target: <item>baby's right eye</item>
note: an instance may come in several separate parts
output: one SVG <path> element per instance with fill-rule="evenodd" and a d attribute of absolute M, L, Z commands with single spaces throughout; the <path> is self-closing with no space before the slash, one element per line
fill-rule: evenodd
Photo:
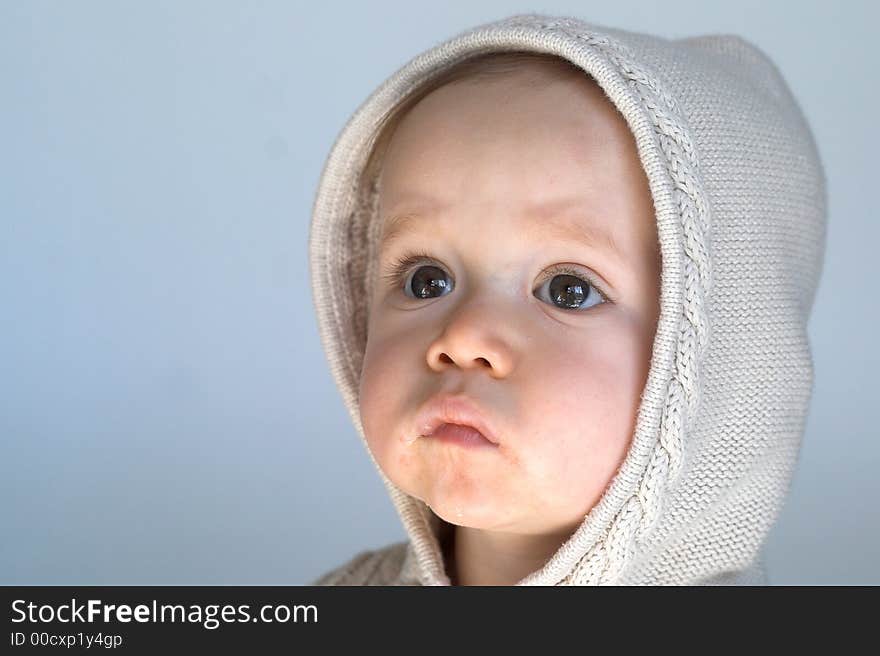
<path fill-rule="evenodd" d="M 403 284 L 405 295 L 414 298 L 425 299 L 439 297 L 452 291 L 454 284 L 448 275 L 441 268 L 434 265 L 426 254 L 419 253 L 402 257 L 391 266 L 389 273 L 384 276 L 394 288 Z"/>
<path fill-rule="evenodd" d="M 440 268 L 430 265 L 425 265 L 415 269 L 404 285 L 404 290 L 407 295 L 411 294 L 417 298 L 432 298 L 444 295 L 452 290 L 452 282 L 447 280 L 447 276 Z"/>

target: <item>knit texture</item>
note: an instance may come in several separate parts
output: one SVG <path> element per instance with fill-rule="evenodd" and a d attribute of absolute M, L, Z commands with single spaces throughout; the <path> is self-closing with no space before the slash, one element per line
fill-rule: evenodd
<path fill-rule="evenodd" d="M 392 75 L 355 111 L 333 145 L 320 179 L 313 212 L 309 246 L 314 301 L 321 338 L 334 379 L 355 426 L 394 503 L 410 540 L 365 552 L 315 581 L 323 585 L 448 585 L 439 533 L 449 527 L 425 503 L 403 492 L 386 477 L 367 446 L 359 416 L 358 389 L 367 336 L 368 282 L 378 237 L 375 184 L 360 185 L 359 176 L 374 141 L 381 116 L 425 80 L 462 59 L 490 51 L 527 50 L 563 56 L 593 76 L 631 128 L 654 201 L 662 263 L 659 317 L 649 371 L 629 452 L 605 492 L 575 532 L 543 566 L 520 581 L 520 585 L 669 584 L 766 584 L 760 548 L 786 497 L 797 459 L 812 391 L 813 367 L 806 327 L 822 267 L 826 235 L 826 180 L 810 128 L 779 70 L 764 53 L 738 35 L 716 35 L 669 39 L 595 25 L 575 18 L 520 14 L 467 30 L 419 54 Z"/>

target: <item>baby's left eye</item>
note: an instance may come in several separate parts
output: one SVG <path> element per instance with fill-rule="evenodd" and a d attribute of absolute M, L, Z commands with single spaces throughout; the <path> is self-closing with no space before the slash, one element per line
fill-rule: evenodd
<path fill-rule="evenodd" d="M 535 296 L 542 300 L 547 300 L 562 309 L 583 310 L 608 301 L 607 297 L 584 275 L 568 268 L 564 268 L 552 275 L 543 283 L 535 289 Z M 597 302 L 586 303 L 592 299 Z"/>

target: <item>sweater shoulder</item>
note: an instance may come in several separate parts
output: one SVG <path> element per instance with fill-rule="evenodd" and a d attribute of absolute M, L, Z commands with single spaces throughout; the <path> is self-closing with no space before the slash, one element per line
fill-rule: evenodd
<path fill-rule="evenodd" d="M 358 553 L 345 563 L 325 573 L 313 581 L 310 585 L 321 586 L 366 586 L 399 585 L 404 584 L 401 579 L 401 573 L 406 557 L 408 542 L 398 542 L 379 549 L 362 551 Z"/>

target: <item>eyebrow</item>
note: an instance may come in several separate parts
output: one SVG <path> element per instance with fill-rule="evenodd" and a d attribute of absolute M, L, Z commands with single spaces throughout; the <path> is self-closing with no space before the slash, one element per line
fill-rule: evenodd
<path fill-rule="evenodd" d="M 600 227 L 586 223 L 582 220 L 572 216 L 572 212 L 553 212 L 558 208 L 567 209 L 576 205 L 569 198 L 564 200 L 534 206 L 531 212 L 537 220 L 531 221 L 522 230 L 532 239 L 547 237 L 579 243 L 591 249 L 608 252 L 620 260 L 625 259 L 622 251 L 610 232 Z M 386 250 L 404 234 L 416 229 L 418 223 L 429 219 L 430 215 L 414 212 L 391 215 L 385 223 L 380 240 L 380 251 Z"/>

